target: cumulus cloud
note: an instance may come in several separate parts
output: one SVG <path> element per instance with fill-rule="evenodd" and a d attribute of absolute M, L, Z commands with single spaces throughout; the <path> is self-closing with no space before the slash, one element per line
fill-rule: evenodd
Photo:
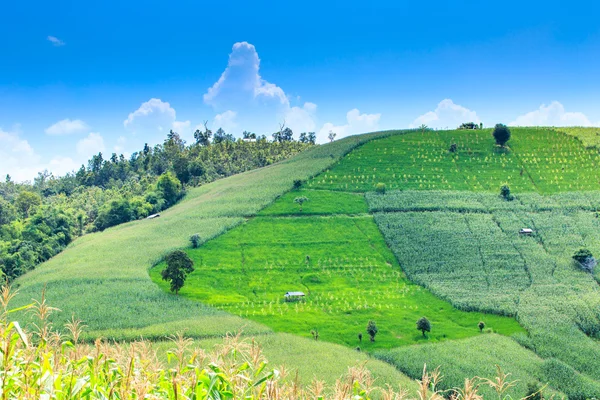
<path fill-rule="evenodd" d="M 213 130 L 218 130 L 216 129 L 221 128 L 227 133 L 233 133 L 238 126 L 236 119 L 237 113 L 231 110 L 228 110 L 224 112 L 216 115 L 213 121 Z"/>
<path fill-rule="evenodd" d="M 78 155 L 82 157 L 89 158 L 94 155 L 105 150 L 104 141 L 103 137 L 98 133 L 91 132 L 86 138 L 82 139 L 76 144 L 76 148 Z"/>
<path fill-rule="evenodd" d="M 559 101 L 554 101 L 547 105 L 543 104 L 536 110 L 525 114 L 518 117 L 508 125 L 515 126 L 596 126 L 600 126 L 600 121 L 596 123 L 592 123 L 586 115 L 580 112 L 566 112 L 564 107 Z"/>
<path fill-rule="evenodd" d="M 146 134 L 151 134 L 164 131 L 164 134 L 171 129 L 179 133 L 184 137 L 191 135 L 191 121 L 177 121 L 177 115 L 175 110 L 169 103 L 157 98 L 153 98 L 141 104 L 140 108 L 129 114 L 127 119 L 123 123 L 125 128 L 129 129 L 134 133 L 140 132 Z"/>
<path fill-rule="evenodd" d="M 50 135 L 65 135 L 69 134 L 78 133 L 90 129 L 84 121 L 78 119 L 74 120 L 69 119 L 65 119 L 55 123 L 51 126 L 45 129 L 45 132 Z"/>
<path fill-rule="evenodd" d="M 381 117 L 381 113 L 375 114 L 367 114 L 365 113 L 361 114 L 359 110 L 355 108 L 349 111 L 346 116 L 347 122 L 346 124 L 337 126 L 330 122 L 324 124 L 317 135 L 317 139 L 320 143 L 328 141 L 327 137 L 330 131 L 336 132 L 336 139 L 355 134 L 375 131 L 379 129 L 379 121 Z"/>
<path fill-rule="evenodd" d="M 296 106 L 288 108 L 284 115 L 285 124 L 297 133 L 304 132 L 311 132 L 315 131 L 316 125 L 314 120 L 317 108 L 316 104 L 307 101 L 301 108 Z"/>
<path fill-rule="evenodd" d="M 123 153 L 125 149 L 125 146 L 127 142 L 127 140 L 124 136 L 120 136 L 117 140 L 117 141 L 114 147 L 113 148 L 115 153 Z"/>
<path fill-rule="evenodd" d="M 27 140 L 22 139 L 18 125 L 10 131 L 6 131 L 0 128 L 0 173 L 2 177 L 9 174 L 14 181 L 20 182 L 33 179 L 41 171 L 47 170 L 57 175 L 63 175 L 77 168 L 77 164 L 69 157 L 56 157 L 47 162 L 42 162 L 41 158 L 34 150 Z"/>
<path fill-rule="evenodd" d="M 65 44 L 65 42 L 61 40 L 54 36 L 47 36 L 47 40 L 51 42 L 53 45 L 58 47 L 66 45 Z"/>
<path fill-rule="evenodd" d="M 480 123 L 481 121 L 476 112 L 455 103 L 450 99 L 444 99 L 439 103 L 434 111 L 430 111 L 416 118 L 409 126 L 411 128 L 415 128 L 423 124 L 424 124 L 431 128 L 436 128 L 443 129 L 448 128 L 453 129 L 465 122 L 469 122 Z"/>
<path fill-rule="evenodd" d="M 208 89 L 203 98 L 205 103 L 219 109 L 228 108 L 232 105 L 241 106 L 254 101 L 262 102 L 274 100 L 278 103 L 284 105 L 289 105 L 289 101 L 283 90 L 278 86 L 263 79 L 260 75 L 260 60 L 254 45 L 247 42 L 238 42 L 233 45 L 232 51 L 229 56 L 227 67 L 216 82 Z"/>

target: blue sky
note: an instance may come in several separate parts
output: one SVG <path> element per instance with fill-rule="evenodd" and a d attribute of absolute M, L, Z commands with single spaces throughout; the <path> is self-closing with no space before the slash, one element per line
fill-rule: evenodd
<path fill-rule="evenodd" d="M 95 152 L 131 154 L 147 142 L 157 144 L 172 127 L 189 140 L 195 127 L 205 121 L 213 128 L 221 126 L 237 136 L 244 130 L 270 135 L 283 120 L 297 133 L 306 130 L 316 131 L 322 141 L 331 129 L 340 137 L 361 132 L 426 124 L 440 128 L 471 120 L 489 125 L 499 122 L 523 125 L 600 125 L 600 25 L 598 21 L 600 6 L 595 2 L 483 2 L 479 1 L 381 2 L 181 2 L 131 1 L 55 1 L 5 2 L 0 7 L 0 149 L 0 176 L 9 173 L 18 180 L 31 179 L 39 170 L 48 169 L 60 175 L 77 167 Z"/>

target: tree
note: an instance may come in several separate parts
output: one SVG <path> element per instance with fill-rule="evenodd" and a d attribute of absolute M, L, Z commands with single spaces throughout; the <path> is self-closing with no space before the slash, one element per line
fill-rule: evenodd
<path fill-rule="evenodd" d="M 597 261 L 591 252 L 591 251 L 585 248 L 581 248 L 575 252 L 572 258 L 576 261 L 583 270 L 593 274 L 594 269 L 597 264 Z"/>
<path fill-rule="evenodd" d="M 481 333 L 482 333 L 484 328 L 485 328 L 485 323 L 482 321 L 481 320 L 478 324 L 478 328 L 479 328 Z"/>
<path fill-rule="evenodd" d="M 417 330 L 421 331 L 424 337 L 426 336 L 424 332 L 430 332 L 431 330 L 431 326 L 430 321 L 425 317 L 423 317 L 418 320 L 416 324 L 417 328 Z"/>
<path fill-rule="evenodd" d="M 457 145 L 456 143 L 452 143 L 450 146 L 449 151 L 451 153 L 456 153 L 457 151 Z"/>
<path fill-rule="evenodd" d="M 199 234 L 195 234 L 190 237 L 190 241 L 192 245 L 192 248 L 198 248 L 200 244 L 201 240 L 200 236 Z"/>
<path fill-rule="evenodd" d="M 370 337 L 370 341 L 373 342 L 375 341 L 375 337 L 378 332 L 378 329 L 375 322 L 371 320 L 368 323 L 366 330 Z"/>
<path fill-rule="evenodd" d="M 297 180 L 294 180 L 293 184 L 293 188 L 297 190 L 298 188 L 299 190 L 303 183 L 304 182 L 300 179 L 295 179 Z"/>
<path fill-rule="evenodd" d="M 511 134 L 510 129 L 505 125 L 499 123 L 495 125 L 493 132 L 493 136 L 495 140 L 497 145 L 504 147 L 509 140 L 510 140 Z"/>
<path fill-rule="evenodd" d="M 183 286 L 188 275 L 189 274 L 194 271 L 193 262 L 186 253 L 180 250 L 176 250 L 166 256 L 165 259 L 167 266 L 162 270 L 161 275 L 163 280 L 170 282 L 170 290 L 177 295 L 179 291 Z"/>
<path fill-rule="evenodd" d="M 309 200 L 308 198 L 304 196 L 299 196 L 301 197 L 296 197 L 294 200 L 295 203 L 299 204 L 300 208 L 300 212 L 304 211 L 303 210 L 303 203 L 307 202 Z"/>
<path fill-rule="evenodd" d="M 33 192 L 27 191 L 22 191 L 18 196 L 15 202 L 15 205 L 18 211 L 26 218 L 33 214 L 37 208 L 41 205 L 42 201 L 39 195 Z"/>
<path fill-rule="evenodd" d="M 474 130 L 479 129 L 479 125 L 473 122 L 465 122 L 467 123 L 463 123 L 457 128 L 460 130 Z"/>
<path fill-rule="evenodd" d="M 508 185 L 502 185 L 500 189 L 500 195 L 503 199 L 507 201 L 511 201 L 514 200 L 514 197 L 511 193 L 510 189 Z"/>
<path fill-rule="evenodd" d="M 377 183 L 375 188 L 376 192 L 381 194 L 385 194 L 386 190 L 386 186 L 385 184 L 380 182 L 381 183 Z"/>
<path fill-rule="evenodd" d="M 97 230 L 102 230 L 123 223 L 131 221 L 133 218 L 133 213 L 129 201 L 124 198 L 112 200 L 101 208 L 95 221 L 94 220 L 94 225 Z"/>
<path fill-rule="evenodd" d="M 219 143 L 230 142 L 234 142 L 235 138 L 231 134 L 227 134 L 222 128 L 220 128 L 214 133 L 213 143 L 217 144 Z"/>
<path fill-rule="evenodd" d="M 329 141 L 332 142 L 334 141 L 336 136 L 337 136 L 337 134 L 330 130 L 328 136 Z"/>
<path fill-rule="evenodd" d="M 16 213 L 14 207 L 7 201 L 0 197 L 0 226 L 11 222 L 16 219 Z"/>
<path fill-rule="evenodd" d="M 161 175 L 156 184 L 157 190 L 161 193 L 167 207 L 172 205 L 176 203 L 180 198 L 182 193 L 182 189 L 181 182 L 170 172 L 168 172 L 162 175 Z"/>
<path fill-rule="evenodd" d="M 358 338 L 360 343 L 362 343 L 362 339 L 363 337 L 362 333 L 358 333 Z"/>
<path fill-rule="evenodd" d="M 212 136 L 212 131 L 208 129 L 207 125 L 208 121 L 204 121 L 204 131 L 202 131 L 198 129 L 194 132 L 194 137 L 196 141 L 197 144 L 201 146 L 209 146 L 210 144 L 210 140 Z"/>

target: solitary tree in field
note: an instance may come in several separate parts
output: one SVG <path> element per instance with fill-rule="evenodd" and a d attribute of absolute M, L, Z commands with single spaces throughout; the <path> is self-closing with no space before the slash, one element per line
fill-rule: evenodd
<path fill-rule="evenodd" d="M 482 333 L 484 328 L 485 328 L 485 323 L 482 321 L 481 320 L 478 324 L 478 328 L 479 328 L 481 333 Z"/>
<path fill-rule="evenodd" d="M 377 183 L 375 188 L 376 192 L 381 194 L 385 194 L 386 190 L 386 186 L 385 183 L 380 183 L 382 182 L 378 183 Z"/>
<path fill-rule="evenodd" d="M 430 322 L 426 317 L 422 317 L 417 321 L 416 326 L 417 324 L 417 329 L 422 332 L 423 336 L 425 336 L 425 332 L 430 332 L 431 330 L 431 326 Z"/>
<path fill-rule="evenodd" d="M 495 140 L 497 145 L 504 147 L 509 140 L 511 136 L 511 134 L 510 130 L 506 125 L 500 124 L 496 124 L 494 129 L 493 132 L 493 136 Z"/>
<path fill-rule="evenodd" d="M 510 189 L 508 185 L 502 185 L 500 191 L 500 196 L 504 199 L 508 201 L 512 201 L 514 198 L 514 197 L 511 193 Z"/>
<path fill-rule="evenodd" d="M 378 332 L 378 329 L 375 322 L 371 320 L 368 323 L 367 328 L 366 330 L 370 337 L 370 341 L 373 342 L 375 341 L 375 337 Z"/>
<path fill-rule="evenodd" d="M 358 333 L 358 338 L 360 343 L 362 343 L 362 339 L 363 337 L 362 333 Z"/>
<path fill-rule="evenodd" d="M 453 143 L 450 145 L 449 152 L 454 153 L 458 152 L 457 151 L 457 144 L 455 143 Z"/>
<path fill-rule="evenodd" d="M 418 129 L 421 130 L 422 134 L 423 133 L 427 130 L 429 129 L 427 125 L 423 124 L 421 125 L 420 125 Z"/>
<path fill-rule="evenodd" d="M 328 135 L 328 140 L 329 138 L 330 142 L 333 142 L 334 141 L 336 136 L 337 136 L 337 134 L 330 130 Z"/>
<path fill-rule="evenodd" d="M 176 250 L 166 256 L 165 259 L 167 265 L 161 274 L 163 280 L 170 282 L 170 290 L 176 294 L 183 286 L 188 274 L 194 271 L 193 262 L 186 253 L 180 250 Z"/>
<path fill-rule="evenodd" d="M 580 266 L 583 270 L 588 272 L 593 273 L 594 269 L 597 264 L 597 261 L 593 255 L 590 250 L 583 248 L 577 251 L 573 256 L 573 258 Z"/>
<path fill-rule="evenodd" d="M 192 245 L 192 248 L 198 248 L 200 244 L 201 240 L 201 238 L 199 234 L 195 234 L 190 237 L 190 241 Z"/>
<path fill-rule="evenodd" d="M 304 211 L 303 210 L 303 203 L 307 202 L 309 200 L 308 198 L 304 196 L 299 196 L 301 197 L 296 197 L 294 200 L 295 203 L 299 204 L 300 208 L 300 212 Z"/>

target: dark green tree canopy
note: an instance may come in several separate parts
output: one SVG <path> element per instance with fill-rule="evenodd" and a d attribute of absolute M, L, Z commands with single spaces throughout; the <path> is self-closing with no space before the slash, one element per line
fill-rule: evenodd
<path fill-rule="evenodd" d="M 495 140 L 497 145 L 504 147 L 509 140 L 510 140 L 511 134 L 510 129 L 505 125 L 500 123 L 495 125 L 495 127 L 493 131 L 493 136 Z"/>
<path fill-rule="evenodd" d="M 425 317 L 423 317 L 418 320 L 416 324 L 417 326 L 417 330 L 421 331 L 424 337 L 426 332 L 430 332 L 431 330 L 431 326 L 430 321 Z"/>
<path fill-rule="evenodd" d="M 375 336 L 377 335 L 378 331 L 378 329 L 376 324 L 374 321 L 370 320 L 368 323 L 367 328 L 366 330 L 370 337 L 371 342 L 374 342 L 375 340 Z"/>
<path fill-rule="evenodd" d="M 177 294 L 184 284 L 188 274 L 194 271 L 193 262 L 186 253 L 180 250 L 176 250 L 168 254 L 165 258 L 167 265 L 162 271 L 161 274 L 163 280 L 170 282 L 170 290 L 176 294 Z"/>

